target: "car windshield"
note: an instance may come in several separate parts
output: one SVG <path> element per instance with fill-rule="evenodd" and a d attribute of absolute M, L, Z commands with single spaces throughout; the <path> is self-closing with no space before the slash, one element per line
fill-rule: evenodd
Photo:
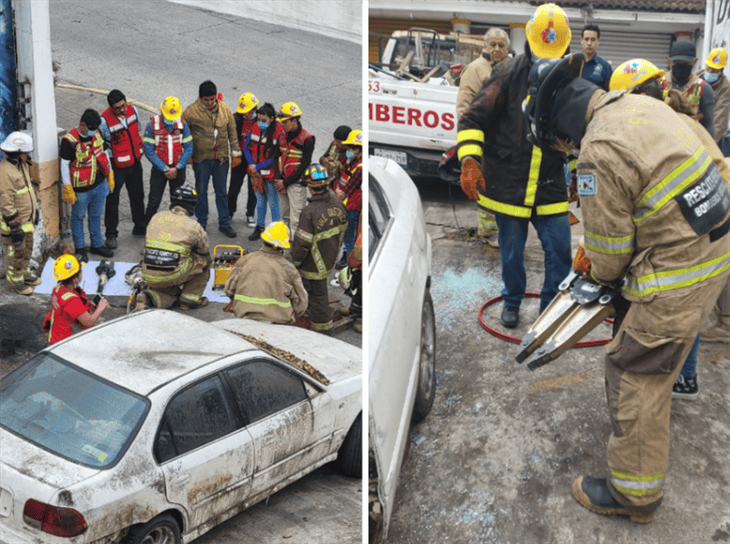
<path fill-rule="evenodd" d="M 0 425 L 45 449 L 73 461 L 96 468 L 103 468 L 113 465 L 126 450 L 143 420 L 148 404 L 146 399 L 102 380 L 46 353 L 39 355 L 6 377 L 0 384 Z"/>

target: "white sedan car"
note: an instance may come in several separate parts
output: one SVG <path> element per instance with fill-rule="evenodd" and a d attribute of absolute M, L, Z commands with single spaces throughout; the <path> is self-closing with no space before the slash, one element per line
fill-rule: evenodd
<path fill-rule="evenodd" d="M 93 328 L 46 349 L 5 378 L 0 385 L 0 539 L 2 543 L 102 543 L 171 544 L 187 542 L 322 465 L 338 458 L 346 475 L 361 476 L 361 350 L 343 342 L 297 328 L 233 318 L 211 324 L 163 309 L 133 314 Z"/>
<path fill-rule="evenodd" d="M 434 402 L 436 385 L 435 366 L 435 321 L 433 304 L 429 291 L 431 275 L 431 240 L 427 232 L 419 194 L 411 179 L 400 166 L 391 160 L 370 156 L 369 168 L 369 265 L 368 275 L 369 297 L 368 303 L 369 353 L 369 432 L 371 492 L 370 503 L 370 541 L 377 541 L 386 537 L 405 448 L 408 441 L 411 422 L 419 422 L 427 416 Z M 371 496 L 375 487 L 376 497 Z"/>

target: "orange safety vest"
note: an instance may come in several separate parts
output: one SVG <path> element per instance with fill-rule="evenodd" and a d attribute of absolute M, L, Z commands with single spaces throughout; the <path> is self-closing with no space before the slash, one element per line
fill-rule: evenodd
<path fill-rule="evenodd" d="M 107 123 L 109 129 L 111 133 L 111 140 L 110 144 L 115 165 L 120 168 L 130 167 L 141 158 L 143 147 L 143 143 L 139 131 L 139 124 L 137 116 L 134 109 L 131 105 L 127 104 L 126 116 L 127 128 L 112 111 L 111 108 L 107 108 L 102 114 Z"/>
<path fill-rule="evenodd" d="M 82 143 L 77 128 L 74 128 L 63 137 L 75 147 L 75 157 L 70 164 L 71 180 L 74 188 L 90 187 L 94 185 L 97 175 L 98 169 L 101 168 L 102 173 L 106 177 L 110 171 L 110 167 L 107 156 L 103 150 L 103 145 L 104 141 L 100 133 L 97 130 L 90 144 Z"/>
<path fill-rule="evenodd" d="M 282 154 L 281 169 L 283 173 L 283 177 L 287 178 L 300 166 L 302 159 L 304 142 L 309 138 L 315 138 L 303 128 L 302 128 L 299 134 L 292 140 L 287 142 L 287 146 Z"/>
<path fill-rule="evenodd" d="M 171 130 L 169 130 L 159 114 L 151 117 L 155 151 L 164 164 L 170 167 L 176 167 L 184 150 L 183 142 L 185 122 L 181 119 L 173 123 Z"/>

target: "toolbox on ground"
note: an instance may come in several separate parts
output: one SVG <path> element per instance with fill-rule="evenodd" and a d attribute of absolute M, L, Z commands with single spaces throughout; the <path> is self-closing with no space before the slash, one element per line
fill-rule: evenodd
<path fill-rule="evenodd" d="M 213 252 L 214 282 L 212 288 L 214 289 L 218 286 L 224 286 L 232 268 L 238 259 L 245 253 L 241 246 L 229 245 L 215 245 Z"/>

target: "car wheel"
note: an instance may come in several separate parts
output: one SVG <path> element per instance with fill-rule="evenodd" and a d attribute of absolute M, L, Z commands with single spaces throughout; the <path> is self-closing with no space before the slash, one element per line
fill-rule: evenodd
<path fill-rule="evenodd" d="M 130 544 L 182 544 L 180 533 L 180 529 L 175 519 L 170 514 L 162 514 L 154 518 L 147 523 L 131 527 L 126 539 L 126 542 Z"/>
<path fill-rule="evenodd" d="M 436 390 L 436 341 L 435 318 L 432 298 L 427 290 L 422 310 L 421 325 L 421 347 L 418 376 L 418 383 L 414 405 L 412 419 L 413 423 L 419 423 L 427 416 L 433 406 Z"/>
<path fill-rule="evenodd" d="M 348 432 L 339 451 L 338 460 L 342 472 L 345 476 L 360 478 L 362 475 L 362 413 L 360 413 L 355 420 Z"/>

